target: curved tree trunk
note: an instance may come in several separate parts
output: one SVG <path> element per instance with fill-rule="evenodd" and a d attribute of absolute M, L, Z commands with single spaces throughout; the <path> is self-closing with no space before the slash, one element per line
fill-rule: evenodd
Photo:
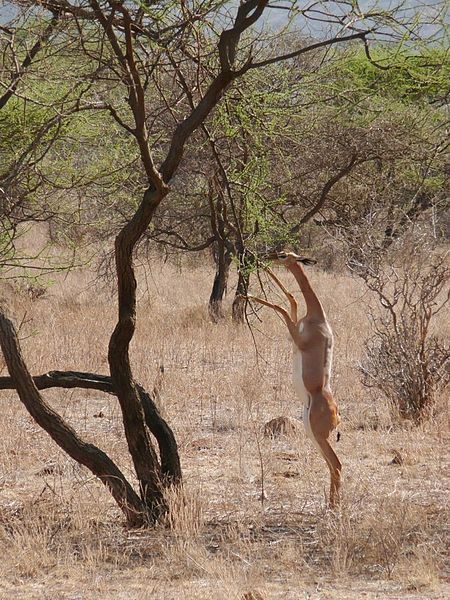
<path fill-rule="evenodd" d="M 167 509 L 163 496 L 163 488 L 162 475 L 155 450 L 146 427 L 144 412 L 132 374 L 129 357 L 129 345 L 135 332 L 136 310 L 136 282 L 133 266 L 133 251 L 136 244 L 149 224 L 157 207 L 167 191 L 149 188 L 144 194 L 141 204 L 133 217 L 123 228 L 116 238 L 115 249 L 119 312 L 117 324 L 110 338 L 108 358 L 112 380 L 122 411 L 125 434 L 139 483 L 141 496 L 147 511 L 149 521 L 155 522 Z"/>
<path fill-rule="evenodd" d="M 12 322 L 0 311 L 0 343 L 13 386 L 17 391 L 20 399 L 30 414 L 34 419 L 71 458 L 84 465 L 108 487 L 116 501 L 124 513 L 130 526 L 141 526 L 144 522 L 145 508 L 142 501 L 133 489 L 121 471 L 107 455 L 93 444 L 89 444 L 81 440 L 73 430 L 42 398 L 28 370 L 21 354 L 16 332 Z"/>

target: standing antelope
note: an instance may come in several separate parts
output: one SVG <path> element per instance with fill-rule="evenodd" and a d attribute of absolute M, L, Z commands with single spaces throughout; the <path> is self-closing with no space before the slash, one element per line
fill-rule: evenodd
<path fill-rule="evenodd" d="M 331 393 L 330 382 L 333 345 L 333 335 L 323 308 L 306 275 L 301 263 L 308 264 L 312 262 L 293 253 L 281 252 L 267 257 L 276 263 L 283 264 L 295 277 L 306 303 L 306 315 L 298 320 L 298 306 L 294 297 L 268 267 L 266 271 L 286 296 L 290 305 L 290 314 L 282 307 L 257 297 L 248 296 L 248 298 L 273 309 L 283 317 L 293 341 L 293 381 L 296 392 L 303 403 L 303 420 L 306 432 L 326 460 L 331 475 L 330 496 L 330 508 L 335 507 L 339 500 L 339 494 L 341 474 L 341 463 L 328 440 L 330 434 L 338 425 L 340 421 L 337 405 Z"/>

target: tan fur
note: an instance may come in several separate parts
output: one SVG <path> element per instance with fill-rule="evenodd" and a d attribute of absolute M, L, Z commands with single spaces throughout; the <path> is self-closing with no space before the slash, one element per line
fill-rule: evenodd
<path fill-rule="evenodd" d="M 330 507 L 335 507 L 339 500 L 339 495 L 342 465 L 328 440 L 330 434 L 338 425 L 340 421 L 337 405 L 332 395 L 330 386 L 333 344 L 333 335 L 322 305 L 312 288 L 297 255 L 283 252 L 277 256 L 276 262 L 283 264 L 294 276 L 305 299 L 307 312 L 303 318 L 297 320 L 298 307 L 295 298 L 284 286 L 272 271 L 267 269 L 268 273 L 288 299 L 290 306 L 290 314 L 283 308 L 260 298 L 250 297 L 255 301 L 271 308 L 281 314 L 288 328 L 294 344 L 294 353 L 301 352 L 301 362 L 294 360 L 294 383 L 300 399 L 305 403 L 304 418 L 305 429 L 321 452 L 330 471 Z"/>

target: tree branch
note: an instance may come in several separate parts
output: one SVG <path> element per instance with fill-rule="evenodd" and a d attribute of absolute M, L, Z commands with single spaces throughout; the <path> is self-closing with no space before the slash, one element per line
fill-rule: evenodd
<path fill-rule="evenodd" d="M 336 183 L 337 183 L 349 173 L 357 162 L 357 158 L 356 154 L 353 154 L 349 164 L 344 167 L 336 174 L 327 181 L 323 188 L 318 201 L 316 203 L 300 220 L 295 226 L 290 229 L 291 234 L 297 233 L 301 227 L 303 225 L 309 221 L 317 212 L 321 210 L 324 205 L 329 193 Z"/>
<path fill-rule="evenodd" d="M 161 468 L 166 484 L 176 484 L 181 482 L 181 471 L 177 445 L 172 430 L 162 417 L 154 401 L 141 385 L 136 384 L 143 407 L 147 426 L 158 442 L 161 460 Z M 38 390 L 49 389 L 54 387 L 69 389 L 77 388 L 86 389 L 93 389 L 117 396 L 112 380 L 110 376 L 84 372 L 70 371 L 51 371 L 45 374 L 32 377 L 34 384 Z M 0 389 L 17 389 L 13 377 L 0 377 Z"/>
<path fill-rule="evenodd" d="M 294 58 L 301 55 L 317 49 L 330 46 L 335 44 L 359 39 L 365 41 L 368 34 L 372 31 L 367 29 L 366 31 L 360 32 L 346 36 L 330 38 L 330 39 L 321 41 L 287 54 L 281 55 L 255 63 L 251 62 L 246 66 L 246 70 L 250 69 L 259 68 Z"/>

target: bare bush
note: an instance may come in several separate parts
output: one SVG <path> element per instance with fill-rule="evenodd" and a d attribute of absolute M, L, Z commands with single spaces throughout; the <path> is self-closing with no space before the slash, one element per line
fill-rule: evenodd
<path fill-rule="evenodd" d="M 450 270 L 447 254 L 434 250 L 422 239 L 415 239 L 393 254 L 393 261 L 389 264 L 385 263 L 386 255 L 380 252 L 372 252 L 370 256 L 366 255 L 364 263 L 359 262 L 352 265 L 369 289 L 374 292 L 378 300 L 376 309 L 370 309 L 370 318 L 375 332 L 365 343 L 365 357 L 359 366 L 365 386 L 378 389 L 388 400 L 399 417 L 411 420 L 417 424 L 429 417 L 433 410 L 439 393 L 449 382 L 449 348 L 441 335 L 434 330 L 434 318 L 446 305 L 449 296 L 448 285 Z"/>

